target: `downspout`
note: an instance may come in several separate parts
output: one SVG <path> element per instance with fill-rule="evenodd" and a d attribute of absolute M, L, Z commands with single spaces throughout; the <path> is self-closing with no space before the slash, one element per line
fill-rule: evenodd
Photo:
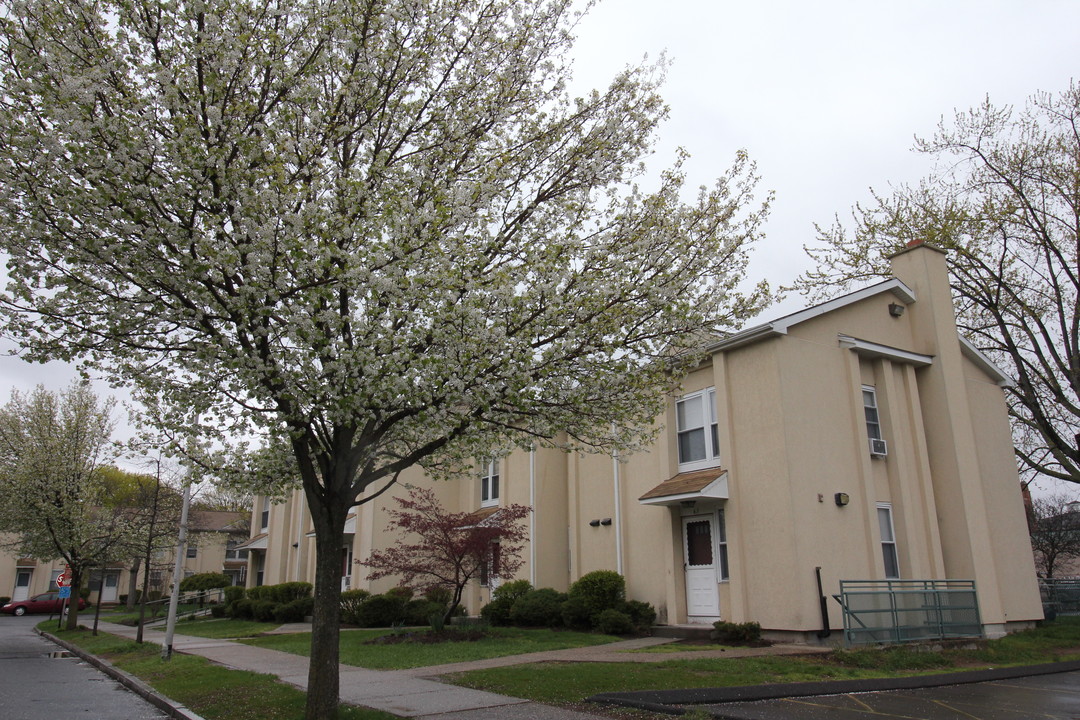
<path fill-rule="evenodd" d="M 623 548 L 621 526 L 621 499 L 620 476 L 620 463 L 618 453 L 616 450 L 612 455 L 613 463 L 614 505 L 614 525 L 617 567 L 617 571 L 620 575 L 624 575 L 623 568 Z"/>
<path fill-rule="evenodd" d="M 816 635 L 820 639 L 828 638 L 831 634 L 831 630 L 828 612 L 827 600 L 823 590 L 821 575 L 821 566 L 815 568 L 815 571 L 819 596 L 820 607 L 822 618 L 822 630 L 818 631 Z"/>
<path fill-rule="evenodd" d="M 302 545 L 304 540 L 303 513 L 303 505 L 305 497 L 302 491 L 299 495 L 299 502 L 294 504 L 294 522 L 296 526 L 295 560 L 294 577 L 294 581 L 298 582 L 302 580 L 300 576 L 300 561 Z"/>
<path fill-rule="evenodd" d="M 536 526 L 537 518 L 535 476 L 535 444 L 531 444 L 529 454 L 529 503 L 532 510 L 530 517 L 529 528 L 530 566 L 530 582 L 535 588 L 537 580 L 536 562 L 537 560 L 536 541 Z"/>

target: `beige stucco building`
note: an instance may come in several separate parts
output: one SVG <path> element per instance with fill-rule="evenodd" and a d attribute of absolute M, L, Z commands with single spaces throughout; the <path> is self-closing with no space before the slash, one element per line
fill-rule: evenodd
<path fill-rule="evenodd" d="M 183 577 L 210 572 L 227 574 L 236 586 L 246 583 L 247 559 L 244 553 L 236 548 L 249 536 L 249 517 L 243 513 L 193 509 L 189 521 L 189 540 L 182 566 Z M 9 595 L 15 601 L 56 589 L 56 577 L 64 571 L 64 560 L 55 559 L 47 562 L 19 557 L 9 552 L 0 552 L 0 596 Z M 111 563 L 103 570 L 94 570 L 87 580 L 91 589 L 90 602 L 116 603 L 129 592 L 133 582 L 135 587 L 142 587 L 142 562 L 138 563 L 137 575 L 131 571 L 132 561 Z M 176 550 L 175 546 L 156 553 L 151 564 L 150 590 L 165 593 L 170 585 Z"/>
<path fill-rule="evenodd" d="M 624 459 L 543 449 L 479 464 L 475 479 L 433 485 L 447 508 L 459 511 L 512 502 L 533 506 L 525 565 L 518 575 L 538 586 L 564 589 L 579 576 L 599 568 L 624 574 L 629 597 L 653 603 L 663 624 L 754 620 L 774 634 L 811 640 L 823 624 L 818 575 L 826 594 L 836 593 L 840 580 L 974 579 L 982 622 L 989 635 L 1028 625 L 1042 614 L 1002 388 L 1010 379 L 957 333 L 943 251 L 917 244 L 892 258 L 892 279 L 717 341 L 670 402 L 653 447 Z M 278 506 L 257 498 L 252 530 L 249 585 L 313 579 L 314 538 L 300 492 Z M 385 530 L 391 493 L 356 509 L 342 542 L 343 586 L 383 590 L 393 582 L 370 583 L 354 561 L 393 541 Z M 467 601 L 473 614 L 489 599 L 489 588 L 477 586 Z M 832 628 L 841 626 L 840 605 L 827 601 Z M 416 471 L 401 482 L 431 484 Z"/>

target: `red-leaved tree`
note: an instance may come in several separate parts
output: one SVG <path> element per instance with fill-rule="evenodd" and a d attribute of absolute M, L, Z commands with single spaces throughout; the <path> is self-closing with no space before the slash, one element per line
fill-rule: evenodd
<path fill-rule="evenodd" d="M 368 560 L 359 563 L 370 569 L 369 580 L 398 575 L 403 585 L 422 591 L 438 587 L 449 589 L 453 596 L 444 617 L 447 622 L 460 603 L 465 588 L 472 579 L 481 577 L 486 571 L 494 577 L 511 577 L 522 566 L 521 550 L 529 534 L 523 520 L 532 511 L 529 507 L 515 504 L 473 512 L 447 512 L 431 489 L 413 488 L 407 498 L 395 498 L 400 508 L 390 511 L 389 532 L 401 532 L 394 545 L 384 550 L 373 551 Z"/>

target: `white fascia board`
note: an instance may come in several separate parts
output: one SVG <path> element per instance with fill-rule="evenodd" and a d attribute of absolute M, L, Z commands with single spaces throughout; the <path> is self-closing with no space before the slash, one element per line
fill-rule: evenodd
<path fill-rule="evenodd" d="M 913 352 L 840 334 L 838 338 L 840 346 L 850 349 L 863 357 L 885 358 L 895 362 L 910 364 L 916 367 L 924 367 L 932 364 L 933 356 Z"/>
<path fill-rule="evenodd" d="M 787 334 L 790 327 L 808 320 L 842 308 L 885 292 L 890 292 L 901 302 L 906 305 L 916 302 L 915 292 L 899 279 L 893 278 L 780 318 L 770 322 L 747 329 L 716 342 L 705 349 L 709 353 L 731 349 L 767 338 Z"/>
<path fill-rule="evenodd" d="M 1015 381 L 1002 369 L 998 366 L 972 343 L 960 334 L 958 337 L 960 341 L 962 354 L 975 364 L 995 380 L 996 384 L 1002 387 L 1015 387 Z"/>

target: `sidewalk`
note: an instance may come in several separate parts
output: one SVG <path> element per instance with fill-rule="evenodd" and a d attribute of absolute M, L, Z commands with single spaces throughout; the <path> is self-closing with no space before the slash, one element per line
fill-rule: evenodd
<path fill-rule="evenodd" d="M 597 716 L 552 707 L 516 698 L 436 682 L 415 671 L 378 671 L 342 665 L 340 669 L 340 698 L 342 702 L 385 711 L 403 717 L 439 720 L 594 720 Z M 256 647 L 225 640 L 178 635 L 173 637 L 173 652 L 202 656 L 225 667 L 276 675 L 280 680 L 303 690 L 307 687 L 308 657 Z M 136 627 L 100 622 L 99 631 L 134 639 Z M 164 644 L 164 631 L 144 628 L 144 640 Z M 517 663 L 539 661 L 535 655 L 517 656 Z M 554 651 L 543 656 L 574 651 Z M 456 666 L 472 665 L 475 663 L 460 663 Z M 422 668 L 427 672 L 436 668 Z"/>

